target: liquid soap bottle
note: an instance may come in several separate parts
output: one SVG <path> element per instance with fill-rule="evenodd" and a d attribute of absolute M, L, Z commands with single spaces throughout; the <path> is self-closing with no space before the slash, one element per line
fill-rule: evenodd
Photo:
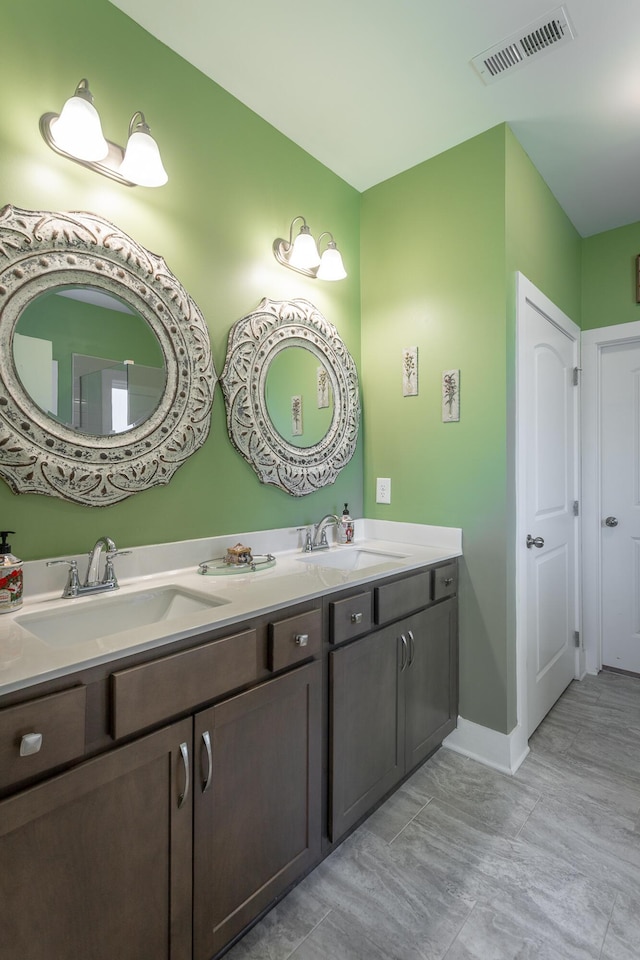
<path fill-rule="evenodd" d="M 354 538 L 354 523 L 349 514 L 348 504 L 345 502 L 339 530 L 339 543 L 346 544 L 352 543 Z"/>
<path fill-rule="evenodd" d="M 0 613 L 7 613 L 17 609 L 23 604 L 23 578 L 22 561 L 11 553 L 11 545 L 6 542 L 7 536 L 15 531 L 0 531 Z"/>

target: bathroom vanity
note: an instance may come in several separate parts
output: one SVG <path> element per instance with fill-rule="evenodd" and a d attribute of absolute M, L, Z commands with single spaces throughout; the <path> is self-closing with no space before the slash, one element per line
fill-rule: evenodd
<path fill-rule="evenodd" d="M 319 559 L 291 556 L 244 586 L 198 577 L 198 587 L 231 599 L 172 626 L 160 643 L 146 642 L 109 653 L 109 643 L 93 658 L 12 684 L 0 698 L 0 921 L 3 960 L 70 960 L 81 956 L 99 960 L 208 960 L 222 951 L 352 830 L 455 728 L 457 712 L 457 551 L 408 548 L 401 560 L 368 558 L 364 570 L 331 569 Z M 181 577 L 191 588 L 196 574 Z"/>

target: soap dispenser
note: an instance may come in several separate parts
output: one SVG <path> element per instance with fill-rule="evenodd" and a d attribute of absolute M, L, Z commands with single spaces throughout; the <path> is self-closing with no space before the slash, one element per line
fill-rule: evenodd
<path fill-rule="evenodd" d="M 353 542 L 354 536 L 354 524 L 352 519 L 349 514 L 348 504 L 345 502 L 339 532 L 338 542 L 344 544 L 349 544 Z"/>
<path fill-rule="evenodd" d="M 7 543 L 7 536 L 15 531 L 0 531 L 0 613 L 8 613 L 20 607 L 23 601 L 23 580 L 22 561 L 11 553 L 11 545 Z"/>

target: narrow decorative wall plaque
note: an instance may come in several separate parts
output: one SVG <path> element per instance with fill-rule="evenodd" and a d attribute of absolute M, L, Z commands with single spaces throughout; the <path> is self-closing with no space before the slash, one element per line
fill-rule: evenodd
<path fill-rule="evenodd" d="M 442 422 L 456 422 L 460 420 L 460 370 L 449 370 L 442 373 Z"/>
<path fill-rule="evenodd" d="M 303 433 L 302 408 L 302 396 L 296 395 L 291 397 L 291 420 L 292 436 L 301 436 Z"/>
<path fill-rule="evenodd" d="M 403 349 L 402 354 L 403 380 L 403 396 L 418 396 L 418 349 L 416 346 Z"/>
<path fill-rule="evenodd" d="M 318 409 L 328 408 L 330 404 L 329 395 L 330 384 L 327 369 L 321 365 L 317 367 L 317 405 Z"/>

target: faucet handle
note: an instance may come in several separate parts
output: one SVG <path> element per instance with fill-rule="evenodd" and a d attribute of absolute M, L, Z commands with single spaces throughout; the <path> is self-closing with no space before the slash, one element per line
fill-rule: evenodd
<path fill-rule="evenodd" d="M 113 563 L 114 557 L 131 554 L 133 550 L 122 550 L 114 549 L 106 552 L 105 559 L 105 569 L 103 583 L 113 583 L 115 588 L 118 586 Z"/>
<path fill-rule="evenodd" d="M 78 595 L 80 587 L 77 560 L 73 559 L 57 559 L 46 562 L 47 567 L 58 564 L 69 564 L 69 577 L 65 588 L 62 595 L 63 598 L 74 597 Z"/>
<path fill-rule="evenodd" d="M 305 532 L 305 544 L 304 542 L 303 552 L 311 552 L 313 548 L 312 549 L 312 544 L 311 531 L 310 527 L 299 527 L 295 529 L 299 532 Z"/>

